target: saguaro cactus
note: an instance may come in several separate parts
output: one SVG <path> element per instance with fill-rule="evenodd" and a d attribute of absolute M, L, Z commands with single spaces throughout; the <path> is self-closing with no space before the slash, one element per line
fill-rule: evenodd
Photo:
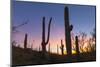
<path fill-rule="evenodd" d="M 42 44 L 41 42 L 42 48 L 42 52 L 45 53 L 46 51 L 46 45 L 48 44 L 50 35 L 50 30 L 52 18 L 51 17 L 48 25 L 48 30 L 47 41 L 45 38 L 45 17 L 43 17 L 42 28 Z"/>
<path fill-rule="evenodd" d="M 62 39 L 61 42 L 61 47 L 60 47 L 62 55 L 64 55 L 64 47 Z"/>
<path fill-rule="evenodd" d="M 27 46 L 27 36 L 29 35 L 25 34 L 24 43 L 24 47 L 26 50 Z"/>
<path fill-rule="evenodd" d="M 67 51 L 66 49 L 67 53 L 67 57 L 68 55 L 69 59 L 71 59 L 72 52 L 71 41 L 71 34 L 70 34 L 73 28 L 73 25 L 70 25 L 69 20 L 69 14 L 68 7 L 65 7 L 64 14 L 65 26 L 65 39 Z"/>
<path fill-rule="evenodd" d="M 79 54 L 80 53 L 79 50 L 78 38 L 78 36 L 75 36 L 75 41 L 76 47 L 77 59 L 78 61 L 80 57 Z"/>
<path fill-rule="evenodd" d="M 78 40 L 78 36 L 75 36 L 75 38 L 76 50 L 76 51 L 79 56 L 80 51 L 79 53 L 79 47 Z"/>

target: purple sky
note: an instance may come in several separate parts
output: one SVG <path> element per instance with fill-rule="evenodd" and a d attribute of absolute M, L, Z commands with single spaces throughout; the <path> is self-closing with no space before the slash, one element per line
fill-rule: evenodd
<path fill-rule="evenodd" d="M 23 45 L 23 41 L 25 33 L 29 34 L 28 35 L 28 41 L 29 45 L 30 45 L 33 44 L 33 48 L 37 48 L 41 43 L 42 33 L 42 19 L 44 15 L 46 18 L 46 29 L 48 25 L 48 23 L 51 16 L 53 19 L 51 24 L 50 41 L 49 41 L 51 45 L 52 51 L 56 51 L 57 43 L 60 47 L 60 40 L 63 39 L 65 45 L 65 43 L 64 39 L 65 40 L 64 23 L 64 7 L 67 6 L 68 6 L 69 10 L 69 20 L 71 25 L 72 23 L 74 27 L 72 32 L 76 35 L 78 35 L 80 31 L 83 32 L 84 32 L 90 36 L 90 32 L 92 31 L 95 26 L 95 6 L 89 6 L 73 5 L 56 4 L 39 3 L 30 2 L 26 2 L 14 1 L 12 4 L 12 26 L 16 26 L 21 24 L 28 20 L 28 24 L 24 25 L 21 27 L 20 27 L 16 29 L 21 32 L 16 33 L 13 33 L 13 35 L 12 40 L 16 40 L 19 45 L 20 43 L 22 47 Z M 47 33 L 47 28 L 46 30 Z M 34 39 L 34 43 L 33 42 Z M 29 46 L 27 46 L 29 47 L 31 46 Z M 47 38 L 47 35 L 46 36 Z"/>

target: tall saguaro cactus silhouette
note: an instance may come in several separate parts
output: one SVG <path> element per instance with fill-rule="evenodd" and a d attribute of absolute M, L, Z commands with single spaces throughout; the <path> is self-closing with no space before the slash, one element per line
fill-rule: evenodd
<path fill-rule="evenodd" d="M 72 51 L 71 42 L 71 34 L 70 34 L 73 28 L 73 25 L 70 25 L 69 20 L 69 14 L 68 7 L 65 7 L 64 14 L 65 26 L 65 40 L 66 44 L 67 54 L 70 60 L 71 60 Z"/>
<path fill-rule="evenodd" d="M 52 18 L 50 18 L 48 26 L 48 32 L 47 39 L 46 41 L 45 34 L 45 17 L 43 17 L 42 26 L 42 41 L 41 46 L 42 44 L 42 50 L 43 54 L 46 53 L 46 45 L 48 44 L 50 35 L 50 30 Z"/>
<path fill-rule="evenodd" d="M 61 42 L 61 47 L 60 47 L 62 55 L 64 55 L 64 47 L 62 39 Z"/>
<path fill-rule="evenodd" d="M 27 46 L 27 36 L 29 35 L 25 34 L 24 43 L 24 47 L 26 50 Z"/>
<path fill-rule="evenodd" d="M 79 52 L 80 54 L 79 49 L 78 38 L 78 36 L 75 36 L 75 41 L 76 47 L 77 59 L 79 58 Z"/>

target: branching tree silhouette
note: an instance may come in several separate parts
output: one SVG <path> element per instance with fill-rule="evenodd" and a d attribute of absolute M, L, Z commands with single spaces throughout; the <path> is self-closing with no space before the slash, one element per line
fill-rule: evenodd
<path fill-rule="evenodd" d="M 84 32 L 80 32 L 79 39 L 80 37 L 79 41 L 80 47 L 81 52 L 84 52 L 83 47 L 85 43 L 85 40 L 87 36 L 88 35 Z"/>
<path fill-rule="evenodd" d="M 91 33 L 93 39 L 97 38 L 96 37 L 96 29 L 95 27 Z"/>
<path fill-rule="evenodd" d="M 96 28 L 95 27 L 91 33 L 92 37 L 91 41 L 92 41 L 91 51 L 96 51 Z M 95 43 L 93 43 L 94 41 Z"/>

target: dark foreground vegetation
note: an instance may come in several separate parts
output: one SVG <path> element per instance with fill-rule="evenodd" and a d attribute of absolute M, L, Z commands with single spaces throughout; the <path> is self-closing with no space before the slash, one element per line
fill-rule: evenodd
<path fill-rule="evenodd" d="M 45 64 L 49 64 L 64 63 L 68 63 L 70 62 L 67 60 L 69 60 L 67 56 L 65 55 L 60 55 L 52 53 L 48 53 L 47 51 L 47 56 L 48 57 L 44 58 L 41 51 L 39 52 L 40 51 L 35 51 L 34 49 L 34 51 L 30 49 L 25 49 L 13 46 L 12 51 L 13 49 L 12 54 L 12 65 L 14 66 L 29 65 L 36 65 Z M 72 57 L 72 61 L 70 63 L 73 62 L 80 62 L 91 61 L 95 61 L 96 60 L 96 56 L 95 52 L 91 52 L 93 53 L 83 53 L 79 55 L 81 56 L 77 57 L 77 55 L 73 55 Z"/>

